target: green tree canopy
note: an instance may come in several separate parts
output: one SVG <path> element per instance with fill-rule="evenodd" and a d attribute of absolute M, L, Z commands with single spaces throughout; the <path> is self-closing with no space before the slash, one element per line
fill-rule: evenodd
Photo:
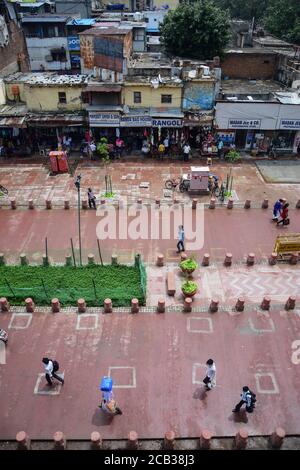
<path fill-rule="evenodd" d="M 179 5 L 175 10 L 168 12 L 160 28 L 161 32 L 161 40 L 167 52 L 175 55 L 199 59 L 211 59 L 217 55 L 221 55 L 230 38 L 229 17 L 227 11 L 223 11 L 214 4 L 213 0 L 199 0 L 192 4 L 185 2 Z"/>
<path fill-rule="evenodd" d="M 300 44 L 300 0 L 273 0 L 267 10 L 265 20 L 265 26 L 268 31 L 278 37 L 285 40 L 296 44 Z"/>
<path fill-rule="evenodd" d="M 230 13 L 231 18 L 234 18 L 247 20 L 251 21 L 253 17 L 257 20 L 261 19 L 264 15 L 267 7 L 270 4 L 271 0 L 214 0 L 215 4 L 220 7 L 224 9 L 228 9 Z"/>

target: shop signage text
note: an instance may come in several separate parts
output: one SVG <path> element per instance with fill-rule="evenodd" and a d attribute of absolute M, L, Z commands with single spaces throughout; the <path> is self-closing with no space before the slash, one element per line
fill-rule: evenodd
<path fill-rule="evenodd" d="M 152 121 L 152 126 L 155 127 L 182 127 L 183 123 L 182 119 L 178 119 L 174 118 L 175 119 L 170 118 L 166 119 L 167 118 L 157 119 L 153 118 Z"/>
<path fill-rule="evenodd" d="M 282 119 L 280 122 L 280 129 L 297 130 L 299 130 L 300 128 L 300 119 Z"/>
<path fill-rule="evenodd" d="M 241 119 L 229 119 L 228 122 L 228 128 L 231 129 L 260 129 L 261 124 L 261 120 L 259 119 L 255 120 L 245 119 L 247 120 Z"/>
<path fill-rule="evenodd" d="M 152 118 L 149 116 L 121 116 L 120 119 L 120 126 L 123 127 L 151 127 L 152 125 Z"/>
<path fill-rule="evenodd" d="M 108 113 L 94 112 L 90 112 L 89 114 L 89 118 L 90 126 L 99 127 L 118 127 L 119 125 L 119 114 L 117 113 Z"/>
<path fill-rule="evenodd" d="M 80 51 L 80 41 L 79 36 L 71 36 L 67 38 L 68 40 L 68 49 L 72 51 Z"/>
<path fill-rule="evenodd" d="M 149 116 L 139 116 L 141 115 L 133 116 L 120 116 L 119 113 L 97 112 L 89 112 L 89 122 L 92 127 L 158 127 L 173 127 L 177 128 L 183 126 L 183 119 L 172 118 L 166 119 L 167 118 L 157 119 L 152 118 Z"/>

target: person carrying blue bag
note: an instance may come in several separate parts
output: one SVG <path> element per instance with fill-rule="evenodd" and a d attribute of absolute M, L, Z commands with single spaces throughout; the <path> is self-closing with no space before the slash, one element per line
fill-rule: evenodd
<path fill-rule="evenodd" d="M 113 391 L 112 393 L 113 383 L 111 377 L 108 377 L 104 376 L 101 381 L 99 388 L 102 393 L 102 397 L 100 405 L 98 405 L 99 408 L 106 412 L 110 414 L 116 415 L 118 414 L 122 415 L 122 410 L 118 407 L 116 402 L 113 397 Z"/>

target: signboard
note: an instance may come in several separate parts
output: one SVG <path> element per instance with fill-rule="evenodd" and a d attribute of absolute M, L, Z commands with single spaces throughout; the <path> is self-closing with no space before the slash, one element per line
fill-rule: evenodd
<path fill-rule="evenodd" d="M 149 116 L 142 116 L 140 115 L 134 116 L 128 115 L 130 116 L 122 116 L 120 119 L 120 126 L 123 127 L 151 127 L 152 125 L 152 118 Z"/>
<path fill-rule="evenodd" d="M 79 36 L 72 36 L 67 38 L 68 42 L 68 50 L 73 51 L 80 51 L 80 41 Z"/>
<path fill-rule="evenodd" d="M 120 122 L 119 113 L 97 112 L 89 112 L 89 122 L 91 127 L 119 127 Z"/>
<path fill-rule="evenodd" d="M 300 119 L 281 119 L 280 122 L 280 129 L 295 130 L 300 130 Z"/>
<path fill-rule="evenodd" d="M 260 129 L 261 124 L 261 120 L 259 119 L 254 120 L 250 119 L 229 119 L 228 122 L 228 128 L 231 129 Z"/>
<path fill-rule="evenodd" d="M 160 118 L 162 119 L 153 118 L 152 121 L 152 126 L 155 127 L 165 127 L 163 128 L 170 127 L 174 127 L 178 128 L 183 126 L 183 121 L 182 119 L 174 118 Z"/>

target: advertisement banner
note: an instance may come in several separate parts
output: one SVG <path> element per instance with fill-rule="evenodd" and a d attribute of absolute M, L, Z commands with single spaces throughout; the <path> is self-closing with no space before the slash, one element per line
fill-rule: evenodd
<path fill-rule="evenodd" d="M 255 119 L 229 119 L 228 122 L 228 128 L 231 129 L 260 129 L 261 125 L 261 120 L 259 119 L 253 120 Z"/>
<path fill-rule="evenodd" d="M 95 112 L 89 112 L 89 122 L 91 127 L 119 127 L 120 121 L 119 113 L 99 112 L 93 111 Z"/>
<path fill-rule="evenodd" d="M 300 130 L 300 119 L 281 119 L 280 121 L 280 125 L 279 129 L 294 130 Z"/>
<path fill-rule="evenodd" d="M 152 126 L 155 127 L 162 127 L 166 128 L 167 127 L 171 127 L 178 128 L 183 127 L 183 120 L 179 118 L 163 118 L 159 119 L 155 118 L 152 118 Z"/>
<path fill-rule="evenodd" d="M 151 127 L 152 125 L 152 118 L 149 116 L 145 116 L 138 115 L 134 116 L 122 116 L 120 119 L 120 126 L 123 127 Z"/>
<path fill-rule="evenodd" d="M 68 42 L 68 49 L 71 51 L 80 51 L 80 41 L 79 36 L 72 36 L 67 38 Z"/>

